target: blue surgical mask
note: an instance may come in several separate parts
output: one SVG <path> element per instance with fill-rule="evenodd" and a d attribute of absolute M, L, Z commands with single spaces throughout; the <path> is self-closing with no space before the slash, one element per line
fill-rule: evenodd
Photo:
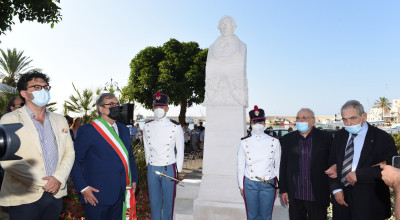
<path fill-rule="evenodd" d="M 50 94 L 48 90 L 42 89 L 40 91 L 36 91 L 32 92 L 34 99 L 30 101 L 32 101 L 35 104 L 42 107 L 47 105 L 50 99 Z"/>
<path fill-rule="evenodd" d="M 358 134 L 361 130 L 362 129 L 361 122 L 360 124 L 349 126 L 345 126 L 345 130 L 352 134 Z"/>
<path fill-rule="evenodd" d="M 296 127 L 299 132 L 304 133 L 309 129 L 308 122 L 296 122 Z"/>

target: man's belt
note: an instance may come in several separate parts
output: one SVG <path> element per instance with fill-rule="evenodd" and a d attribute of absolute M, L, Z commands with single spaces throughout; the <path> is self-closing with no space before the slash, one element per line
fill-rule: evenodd
<path fill-rule="evenodd" d="M 265 179 L 263 176 L 263 178 L 256 176 L 255 178 L 263 183 L 266 183 L 272 186 L 273 188 L 278 189 L 279 187 L 279 182 L 277 178 L 276 177 L 272 178 L 276 181 L 277 184 L 276 185 L 270 181 Z"/>

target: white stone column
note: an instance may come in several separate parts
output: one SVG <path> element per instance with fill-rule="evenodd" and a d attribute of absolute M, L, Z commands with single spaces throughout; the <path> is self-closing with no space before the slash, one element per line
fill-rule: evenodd
<path fill-rule="evenodd" d="M 246 70 L 246 45 L 233 33 L 236 28 L 236 24 L 232 17 L 224 16 L 220 21 L 219 28 L 222 34 L 209 49 L 206 68 L 206 92 L 205 103 L 207 114 L 205 140 L 203 160 L 203 175 L 198 196 L 194 203 L 194 219 L 202 219 L 207 220 L 216 219 L 220 220 L 225 219 L 246 219 L 245 206 L 238 187 L 236 171 L 237 152 L 241 137 L 244 137 L 246 133 L 246 109 L 248 100 Z"/>

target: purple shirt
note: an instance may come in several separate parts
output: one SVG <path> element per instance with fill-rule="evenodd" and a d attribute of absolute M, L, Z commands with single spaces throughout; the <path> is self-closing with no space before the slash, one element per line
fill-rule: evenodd
<path fill-rule="evenodd" d="M 315 199 L 312 190 L 312 186 L 310 176 L 311 163 L 312 143 L 312 130 L 305 138 L 299 134 L 299 143 L 298 147 L 299 157 L 299 170 L 296 189 L 295 194 L 295 199 L 309 201 L 315 201 Z"/>

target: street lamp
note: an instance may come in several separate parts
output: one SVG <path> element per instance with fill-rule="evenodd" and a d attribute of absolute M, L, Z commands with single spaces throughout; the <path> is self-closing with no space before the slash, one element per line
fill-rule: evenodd
<path fill-rule="evenodd" d="M 113 80 L 111 77 L 111 82 L 108 82 L 106 83 L 103 91 L 116 91 L 121 92 L 121 91 L 118 86 L 118 83 L 117 82 L 113 82 Z M 117 87 L 116 88 L 116 89 L 113 88 Z"/>

